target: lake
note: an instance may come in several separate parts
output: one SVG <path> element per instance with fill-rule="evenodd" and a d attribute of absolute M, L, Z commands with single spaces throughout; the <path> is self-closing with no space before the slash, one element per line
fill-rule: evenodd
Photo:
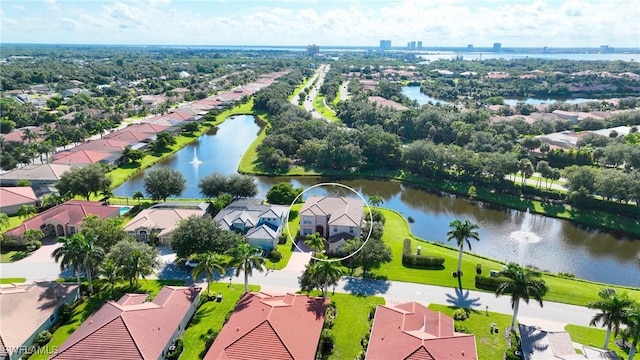
<path fill-rule="evenodd" d="M 325 182 L 339 182 L 355 189 L 367 197 L 378 194 L 385 200 L 382 206 L 399 212 L 405 217 L 415 219 L 409 226 L 415 235 L 424 239 L 446 243 L 448 224 L 455 219 L 468 219 L 478 224 L 481 241 L 472 243 L 473 252 L 496 259 L 534 265 L 546 271 L 574 273 L 577 277 L 595 281 L 640 287 L 640 239 L 619 239 L 606 232 L 583 229 L 570 222 L 514 210 L 500 210 L 484 204 L 475 204 L 448 194 L 434 194 L 410 185 L 394 181 L 311 177 L 255 177 L 259 190 L 258 197 L 263 198 L 271 186 L 284 181 L 290 182 L 296 187 L 306 187 Z M 184 148 L 158 166 L 171 166 L 181 171 L 188 180 L 188 188 L 182 197 L 200 197 L 197 185 L 200 178 L 216 171 L 228 174 L 236 173 L 241 156 L 258 134 L 259 127 L 251 116 L 235 116 L 222 123 L 217 130 L 203 136 L 196 142 Z M 143 191 L 141 175 L 130 180 L 115 190 L 114 194 L 121 196 L 130 196 L 136 191 Z M 312 190 L 309 194 L 349 195 L 349 191 L 339 187 L 322 187 Z M 202 162 L 197 165 L 196 157 Z"/>

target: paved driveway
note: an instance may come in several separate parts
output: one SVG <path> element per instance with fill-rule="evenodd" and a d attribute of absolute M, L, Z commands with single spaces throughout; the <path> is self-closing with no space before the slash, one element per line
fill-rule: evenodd
<path fill-rule="evenodd" d="M 44 240 L 41 248 L 35 251 L 27 257 L 18 261 L 11 263 L 4 263 L 0 264 L 0 277 L 6 278 L 13 277 L 25 277 L 27 281 L 38 280 L 50 280 L 62 277 L 68 277 L 72 276 L 72 272 L 68 270 L 61 272 L 59 264 L 55 262 L 51 255 L 53 251 L 62 244 L 55 242 L 55 238 L 51 237 Z"/>

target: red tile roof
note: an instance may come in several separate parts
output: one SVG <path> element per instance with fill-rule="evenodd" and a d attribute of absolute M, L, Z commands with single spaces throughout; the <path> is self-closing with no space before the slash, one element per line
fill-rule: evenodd
<path fill-rule="evenodd" d="M 126 128 L 122 130 L 114 132 L 106 136 L 107 139 L 125 142 L 131 144 L 144 141 L 154 135 L 152 133 L 135 131 L 136 130 Z"/>
<path fill-rule="evenodd" d="M 474 335 L 457 333 L 454 330 L 453 320 L 439 312 L 435 312 L 415 302 L 411 302 L 394 306 L 378 305 L 376 312 L 366 355 L 366 359 L 458 360 L 467 359 L 478 359 Z"/>
<path fill-rule="evenodd" d="M 125 295 L 127 299 L 116 302 L 110 301 L 105 304 L 95 313 L 86 320 L 82 324 L 60 347 L 57 354 L 50 359 L 63 360 L 86 360 L 107 358 L 113 360 L 157 359 L 162 357 L 164 352 L 171 341 L 180 324 L 193 308 L 199 289 L 194 288 L 165 286 L 152 302 L 140 302 L 140 295 Z"/>
<path fill-rule="evenodd" d="M 329 299 L 314 298 L 301 294 L 272 295 L 261 293 L 246 293 L 240 300 L 229 320 L 218 335 L 205 357 L 206 360 L 221 359 L 251 360 L 256 359 L 270 360 L 293 359 L 314 359 Z"/>
<path fill-rule="evenodd" d="M 0 187 L 0 208 L 23 204 L 27 204 L 36 202 L 37 198 L 32 188 L 27 186 L 28 187 Z"/>
<path fill-rule="evenodd" d="M 92 164 L 111 156 L 111 153 L 105 152 L 86 150 L 79 150 L 71 149 L 73 150 L 61 152 L 54 155 L 52 163 L 63 164 Z"/>
<path fill-rule="evenodd" d="M 98 202 L 71 200 L 47 210 L 25 221 L 19 226 L 4 233 L 5 235 L 20 236 L 28 229 L 40 230 L 49 220 L 54 219 L 69 225 L 77 226 L 81 224 L 83 219 L 89 215 L 96 215 L 102 219 L 118 216 L 120 209 L 117 207 L 105 206 Z"/>
<path fill-rule="evenodd" d="M 127 146 L 131 145 L 131 142 L 126 142 L 108 139 L 99 139 L 95 140 L 91 140 L 80 145 L 75 148 L 76 151 L 85 150 L 100 151 L 112 153 L 121 151 Z"/>
<path fill-rule="evenodd" d="M 140 123 L 142 124 L 137 124 L 128 126 L 122 131 L 127 131 L 129 130 L 144 133 L 151 133 L 153 134 L 158 133 L 167 129 L 169 127 L 154 124 L 146 123 Z"/>

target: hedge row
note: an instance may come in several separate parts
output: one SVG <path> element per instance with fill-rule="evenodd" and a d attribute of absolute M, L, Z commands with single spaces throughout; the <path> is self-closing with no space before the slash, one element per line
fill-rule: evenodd
<path fill-rule="evenodd" d="M 503 283 L 509 281 L 513 281 L 508 278 L 503 276 L 493 277 L 479 275 L 475 275 L 475 286 L 479 289 L 495 291 L 499 285 Z"/>
<path fill-rule="evenodd" d="M 444 263 L 445 259 L 441 257 L 434 256 L 414 255 L 411 250 L 411 239 L 405 239 L 403 245 L 403 249 L 402 262 L 403 266 L 412 268 L 429 269 L 444 269 Z"/>

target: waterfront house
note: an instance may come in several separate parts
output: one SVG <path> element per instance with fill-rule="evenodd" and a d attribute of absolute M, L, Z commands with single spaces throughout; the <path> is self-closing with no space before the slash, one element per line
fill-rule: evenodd
<path fill-rule="evenodd" d="M 157 236 L 160 243 L 164 245 L 170 246 L 171 244 L 173 230 L 177 227 L 180 221 L 192 216 L 203 217 L 206 213 L 206 209 L 198 208 L 149 208 L 142 211 L 131 220 L 124 228 L 128 235 L 139 241 L 145 242 L 149 241 L 151 235 Z"/>
<path fill-rule="evenodd" d="M 17 214 L 21 206 L 26 205 L 31 205 L 35 206 L 37 203 L 37 198 L 32 188 L 28 186 L 22 187 L 0 187 L 0 212 L 4 213 L 8 215 L 13 215 Z"/>
<path fill-rule="evenodd" d="M 318 233 L 327 240 L 328 245 L 327 253 L 338 253 L 349 239 L 359 237 L 361 232 L 363 222 L 364 200 L 357 198 L 318 196 L 311 196 L 305 202 L 299 214 L 300 218 L 300 235 L 305 236 L 315 233 Z"/>

